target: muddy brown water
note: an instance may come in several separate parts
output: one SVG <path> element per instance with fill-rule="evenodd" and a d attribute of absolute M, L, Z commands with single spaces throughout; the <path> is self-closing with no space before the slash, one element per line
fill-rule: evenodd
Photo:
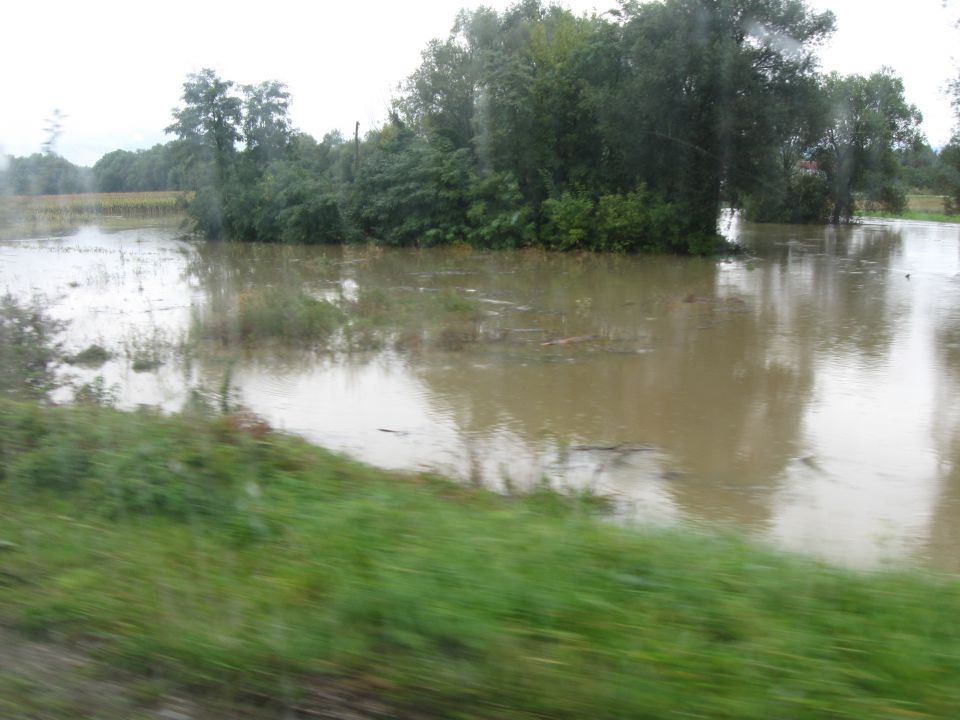
<path fill-rule="evenodd" d="M 229 378 L 229 396 L 281 428 L 384 467 L 433 470 L 500 489 L 529 487 L 540 482 L 610 494 L 622 517 L 655 524 L 694 521 L 731 523 L 775 544 L 859 567 L 912 562 L 960 572 L 960 226 L 902 222 L 869 223 L 847 228 L 756 226 L 729 219 L 723 229 L 748 247 L 748 254 L 724 259 L 555 255 L 547 253 L 221 245 L 182 241 L 172 229 L 146 227 L 118 232 L 87 226 L 67 235 L 0 242 L 0 291 L 42 298 L 52 315 L 70 322 L 61 338 L 68 353 L 99 343 L 114 356 L 99 368 L 62 365 L 61 376 L 75 385 L 103 376 L 105 388 L 122 408 L 145 404 L 176 411 L 195 392 L 217 403 Z M 229 311 L 240 295 L 268 286 L 295 287 L 350 308 L 372 292 L 391 308 L 379 322 L 355 321 L 349 347 L 336 339 L 321 347 L 291 348 L 189 341 L 191 323 Z M 442 299 L 453 297 L 467 312 L 447 312 Z"/>

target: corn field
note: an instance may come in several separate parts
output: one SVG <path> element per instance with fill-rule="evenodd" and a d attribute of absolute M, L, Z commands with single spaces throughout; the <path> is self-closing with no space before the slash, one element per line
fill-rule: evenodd
<path fill-rule="evenodd" d="M 0 198 L 1 215 L 25 221 L 36 220 L 47 221 L 80 219 L 89 216 L 122 217 L 156 217 L 183 214 L 189 193 L 174 191 L 159 191 L 135 193 L 92 193 L 65 195 L 15 196 Z"/>

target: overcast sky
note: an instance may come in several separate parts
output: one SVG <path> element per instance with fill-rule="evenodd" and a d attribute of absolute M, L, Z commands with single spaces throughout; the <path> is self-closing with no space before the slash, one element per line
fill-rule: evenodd
<path fill-rule="evenodd" d="M 293 98 L 291 113 L 296 126 L 318 138 L 333 128 L 350 135 L 357 119 L 363 130 L 382 122 L 398 83 L 418 65 L 420 51 L 429 39 L 447 34 L 460 7 L 484 4 L 500 9 L 512 3 L 497 0 L 471 4 L 463 0 L 331 2 L 166 0 L 155 5 L 107 0 L 6 2 L 0 10 L 0 81 L 4 95 L 0 117 L 0 151 L 21 156 L 39 151 L 45 138 L 44 127 L 56 107 L 66 115 L 58 151 L 73 162 L 89 165 L 114 148 L 137 149 L 168 140 L 161 129 L 169 124 L 187 74 L 212 66 L 223 78 L 246 84 L 274 78 L 288 84 Z M 917 105 L 925 116 L 924 130 L 935 147 L 947 142 L 952 126 L 950 106 L 942 91 L 947 79 L 957 76 L 960 57 L 960 31 L 953 25 L 960 16 L 959 0 L 882 0 L 810 0 L 812 7 L 833 9 L 839 29 L 822 54 L 824 69 L 867 74 L 887 64 L 904 78 L 907 99 Z M 579 13 L 614 6 L 614 1 L 568 0 L 562 3 Z"/>

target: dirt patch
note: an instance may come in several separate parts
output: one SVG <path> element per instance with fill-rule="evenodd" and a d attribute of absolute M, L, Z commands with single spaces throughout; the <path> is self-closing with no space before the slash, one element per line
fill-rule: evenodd
<path fill-rule="evenodd" d="M 192 697 L 173 689 L 163 681 L 135 676 L 104 664 L 83 649 L 52 641 L 29 639 L 17 632 L 0 627 L 0 718 L 7 720 L 298 720 L 308 718 L 325 718 L 329 720 L 366 720 L 401 717 L 386 706 L 359 693 L 347 685 L 327 681 L 314 683 L 316 689 L 307 693 L 301 705 L 293 707 L 276 702 L 258 702 L 257 698 L 241 701 Z"/>

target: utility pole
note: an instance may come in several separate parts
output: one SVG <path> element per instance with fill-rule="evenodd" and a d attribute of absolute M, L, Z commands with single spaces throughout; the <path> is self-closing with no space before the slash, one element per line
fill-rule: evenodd
<path fill-rule="evenodd" d="M 355 179 L 359 173 L 360 155 L 359 128 L 360 122 L 356 120 L 355 129 L 355 162 L 354 175 Z"/>

